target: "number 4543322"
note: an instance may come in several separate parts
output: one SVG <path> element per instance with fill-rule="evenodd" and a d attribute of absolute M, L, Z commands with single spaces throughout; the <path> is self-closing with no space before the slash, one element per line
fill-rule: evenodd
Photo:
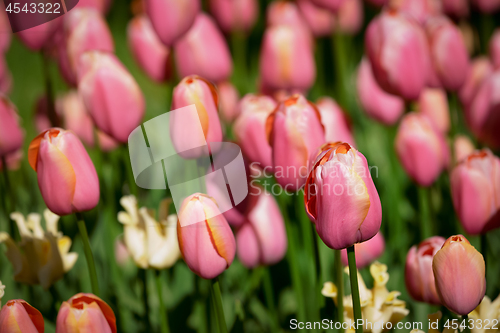
<path fill-rule="evenodd" d="M 445 323 L 444 327 L 448 329 L 457 330 L 459 327 L 461 331 L 462 330 L 468 327 L 470 329 L 487 329 L 498 330 L 499 326 L 499 319 L 475 319 L 469 318 L 471 319 L 465 319 L 461 320 L 457 319 L 448 319 Z"/>
<path fill-rule="evenodd" d="M 29 13 L 33 14 L 37 13 L 41 14 L 45 13 L 46 14 L 61 14 L 61 3 L 33 3 L 27 4 L 26 2 L 22 8 L 20 3 L 9 3 L 6 9 L 6 12 L 15 14 L 23 12 L 24 13 Z"/>

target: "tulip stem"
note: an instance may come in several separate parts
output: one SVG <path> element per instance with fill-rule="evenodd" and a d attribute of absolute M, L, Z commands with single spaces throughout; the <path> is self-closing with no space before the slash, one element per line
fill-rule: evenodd
<path fill-rule="evenodd" d="M 243 78 L 243 80 L 233 80 L 240 82 L 236 82 L 239 92 L 247 92 L 247 88 L 246 85 L 248 81 L 246 66 L 247 66 L 246 53 L 246 37 L 244 31 L 237 29 L 231 33 L 231 41 L 235 63 L 235 72 L 233 78 Z"/>
<path fill-rule="evenodd" d="M 47 115 L 52 127 L 59 127 L 61 126 L 59 117 L 56 112 L 55 109 L 54 94 L 52 82 L 50 76 L 49 60 L 48 57 L 44 51 L 42 51 L 42 56 L 43 64 L 42 66 L 45 79 L 46 91 Z"/>
<path fill-rule="evenodd" d="M 14 235 L 14 239 L 21 240 L 16 230 L 14 221 L 9 217 L 9 211 L 12 212 L 16 209 L 15 194 L 12 190 L 8 173 L 6 158 L 5 156 L 2 156 L 1 159 L 3 169 L 2 171 L 4 178 L 5 182 L 6 192 L 5 190 L 6 195 L 3 195 L 3 206 L 6 218 L 9 224 L 10 232 L 11 235 Z M 10 206 L 7 203 L 8 197 L 11 197 Z"/>
<path fill-rule="evenodd" d="M 418 185 L 419 208 L 420 212 L 420 228 L 421 240 L 424 240 L 432 235 L 431 227 L 430 223 L 431 223 L 430 209 L 429 200 L 429 193 L 428 189 Z"/>
<path fill-rule="evenodd" d="M 334 66 L 336 82 L 336 99 L 340 104 L 345 106 L 347 102 L 346 79 L 347 76 L 345 71 L 347 67 L 347 60 L 345 54 L 345 36 L 340 30 L 338 23 L 332 35 L 332 45 L 334 57 Z"/>
<path fill-rule="evenodd" d="M 141 280 L 142 284 L 142 295 L 144 307 L 144 312 L 145 312 L 144 316 L 146 329 L 146 333 L 151 331 L 151 326 L 149 314 L 150 313 L 149 304 L 148 289 L 147 287 L 148 283 L 147 274 L 147 270 L 145 269 L 139 269 L 139 280 Z"/>
<path fill-rule="evenodd" d="M 273 331 L 278 331 L 279 326 L 278 323 L 278 317 L 276 311 L 274 300 L 274 291 L 271 278 L 270 269 L 269 267 L 263 267 L 263 287 L 267 305 L 271 316 L 273 321 Z"/>
<path fill-rule="evenodd" d="M 99 289 L 97 274 L 94 259 L 92 252 L 85 222 L 81 213 L 77 213 L 78 226 L 80 234 L 82 238 L 85 256 L 86 256 L 87 265 L 91 281 L 92 293 L 97 296 L 100 296 Z"/>
<path fill-rule="evenodd" d="M 220 287 L 219 278 L 217 277 L 213 279 L 211 284 L 212 288 L 212 294 L 213 300 L 215 307 L 216 315 L 219 326 L 219 332 L 223 333 L 227 333 L 227 328 L 223 309 L 222 302 Z"/>
<path fill-rule="evenodd" d="M 344 308 L 343 304 L 344 290 L 343 267 L 341 260 L 341 250 L 334 250 L 335 280 L 337 288 L 337 318 L 338 322 L 343 323 L 344 321 Z"/>
<path fill-rule="evenodd" d="M 355 250 L 354 245 L 347 248 L 348 259 L 349 271 L 351 290 L 353 305 L 353 309 L 354 319 L 356 323 L 356 333 L 363 333 L 363 326 L 357 324 L 358 320 L 362 319 L 359 290 L 358 286 L 357 267 L 356 268 Z"/>
<path fill-rule="evenodd" d="M 162 289 L 162 285 L 161 272 L 158 270 L 156 270 L 156 283 L 157 291 L 159 302 L 160 320 L 161 332 L 164 333 L 169 333 L 168 316 L 163 300 Z"/>

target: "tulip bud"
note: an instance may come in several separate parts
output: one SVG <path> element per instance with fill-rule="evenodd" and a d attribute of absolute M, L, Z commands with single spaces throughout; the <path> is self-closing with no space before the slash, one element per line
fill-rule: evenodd
<path fill-rule="evenodd" d="M 211 142 L 222 142 L 222 131 L 217 111 L 218 107 L 218 95 L 215 86 L 206 80 L 198 76 L 193 75 L 184 78 L 174 89 L 172 103 L 172 108 L 177 109 L 194 104 L 196 108 L 197 114 L 196 119 L 192 119 L 189 115 L 176 112 L 170 118 L 170 132 L 173 144 L 177 152 L 184 158 L 196 158 L 207 153 L 205 147 L 201 147 L 205 142 L 198 143 L 199 138 L 193 136 L 191 132 L 186 130 L 194 123 L 200 123 L 203 130 L 205 140 L 209 147 Z"/>
<path fill-rule="evenodd" d="M 455 162 L 459 162 L 474 152 L 475 148 L 474 144 L 471 141 L 467 136 L 461 135 L 457 135 L 454 140 L 453 146 Z"/>
<path fill-rule="evenodd" d="M 224 37 L 211 17 L 202 13 L 197 16 L 192 28 L 175 44 L 175 59 L 179 74 L 182 78 L 189 75 L 199 75 L 211 81 L 217 82 L 226 80 L 231 76 L 232 70 L 232 61 L 230 52 L 228 46 Z"/>
<path fill-rule="evenodd" d="M 196 274 L 205 279 L 211 279 L 216 277 L 229 267 L 233 261 L 236 247 L 234 236 L 225 218 L 221 213 L 214 199 L 209 196 L 198 193 L 190 196 L 185 199 L 179 212 L 179 217 L 177 230 L 179 245 L 183 258 L 190 269 Z"/>
<path fill-rule="evenodd" d="M 227 33 L 237 31 L 249 32 L 256 22 L 259 12 L 259 5 L 257 0 L 210 0 L 210 11 L 217 21 L 222 30 Z"/>
<path fill-rule="evenodd" d="M 335 142 L 339 141 L 348 143 L 354 146 L 354 139 L 351 132 L 350 125 L 347 116 L 337 103 L 331 97 L 321 97 L 316 103 L 321 116 L 321 121 L 325 131 L 325 140 L 328 142 Z"/>
<path fill-rule="evenodd" d="M 329 11 L 323 8 L 318 7 L 309 0 L 298 0 L 297 5 L 307 25 L 311 31 L 316 37 L 320 37 L 327 36 L 331 35 L 334 28 L 335 20 L 334 15 Z"/>
<path fill-rule="evenodd" d="M 338 12 L 337 11 L 342 5 L 346 0 L 311 0 L 314 4 L 322 8 L 324 8 L 329 10 L 334 13 Z"/>
<path fill-rule="evenodd" d="M 433 86 L 438 87 L 442 85 L 446 90 L 456 91 L 464 84 L 469 66 L 469 61 L 468 52 L 462 35 L 459 29 L 449 19 L 444 16 L 440 16 L 428 20 L 425 26 L 429 42 L 433 68 L 431 75 L 431 82 Z"/>
<path fill-rule="evenodd" d="M 117 333 L 116 324 L 116 319 L 112 309 L 105 302 L 95 295 L 87 293 L 80 293 L 75 295 L 61 305 L 57 318 L 56 327 L 56 331 L 59 333 L 84 332 L 92 332 Z"/>
<path fill-rule="evenodd" d="M 314 163 L 305 185 L 304 199 L 307 213 L 315 225 L 319 236 L 328 247 L 339 250 L 352 246 L 356 243 L 364 242 L 372 238 L 379 232 L 382 216 L 381 203 L 367 164 L 365 157 L 347 143 L 326 143 L 321 149 L 319 154 Z"/>
<path fill-rule="evenodd" d="M 448 101 L 447 96 L 445 91 L 441 89 L 426 88 L 422 92 L 420 96 L 418 101 L 419 107 L 419 112 L 426 115 L 431 119 L 438 130 L 444 134 L 448 132 L 450 128 L 450 117 L 448 105 Z"/>
<path fill-rule="evenodd" d="M 272 157 L 275 176 L 278 183 L 287 190 L 295 191 L 301 188 L 305 183 L 310 164 L 315 158 L 318 150 L 325 141 L 325 136 L 320 114 L 316 106 L 307 100 L 302 95 L 296 94 L 281 102 L 273 113 L 267 118 L 266 127 L 269 141 L 272 148 Z"/>
<path fill-rule="evenodd" d="M 413 299 L 431 304 L 437 305 L 441 304 L 439 297 L 436 290 L 434 275 L 432 269 L 432 264 L 434 256 L 441 248 L 446 240 L 442 237 L 438 236 L 434 236 L 423 241 L 417 246 L 412 246 L 407 255 L 405 269 L 405 276 L 406 288 Z"/>
<path fill-rule="evenodd" d="M 267 117 L 275 110 L 277 104 L 272 98 L 262 95 L 247 94 L 241 100 L 238 106 L 240 113 L 234 124 L 233 130 L 237 143 L 241 148 L 244 155 L 248 158 L 250 163 L 256 163 L 262 169 L 268 167 L 272 167 L 272 150 L 267 139 L 266 126 Z"/>
<path fill-rule="evenodd" d="M 396 123 L 404 112 L 404 100 L 395 95 L 392 95 L 381 89 L 375 78 L 369 61 L 365 58 L 363 58 L 359 66 L 357 77 L 357 91 L 360 102 L 365 112 L 374 119 L 386 125 L 392 125 Z"/>
<path fill-rule="evenodd" d="M 195 19 L 200 11 L 201 5 L 199 0 L 145 0 L 147 14 L 151 21 L 152 25 L 161 41 L 167 46 L 171 46 L 189 30 L 195 21 Z"/>
<path fill-rule="evenodd" d="M 309 32 L 303 29 L 289 25 L 278 25 L 267 28 L 264 34 L 260 56 L 260 74 L 263 85 L 273 90 L 285 89 L 292 90 L 308 90 L 312 85 L 316 77 L 316 71 L 315 62 Z"/>
<path fill-rule="evenodd" d="M 83 99 L 85 106 L 93 119 L 97 127 L 117 141 L 124 143 L 127 142 L 129 134 L 139 125 L 144 113 L 145 105 L 144 98 L 140 88 L 133 77 L 121 63 L 115 55 L 96 51 L 91 51 L 84 54 L 81 59 L 78 71 L 79 82 L 78 87 L 79 92 Z"/>
<path fill-rule="evenodd" d="M 24 135 L 23 131 L 19 123 L 20 118 L 17 113 L 16 107 L 5 97 L 0 95 L 0 157 L 3 157 L 15 152 L 21 148 L 23 143 Z"/>
<path fill-rule="evenodd" d="M 287 1 L 281 0 L 277 0 L 270 3 L 266 10 L 266 20 L 268 27 L 273 26 L 286 25 L 307 30 L 307 25 L 305 19 L 299 10 L 298 4 L 294 2 Z"/>
<path fill-rule="evenodd" d="M 355 245 L 356 261 L 356 265 L 358 269 L 364 268 L 369 265 L 382 255 L 385 249 L 385 243 L 384 238 L 379 231 L 374 237 L 364 242 Z M 348 266 L 348 261 L 347 250 L 343 249 L 341 252 L 341 259 L 344 266 Z"/>
<path fill-rule="evenodd" d="M 442 0 L 443 12 L 449 16 L 450 16 L 457 19 L 464 18 L 469 16 L 469 5 L 468 0 Z"/>
<path fill-rule="evenodd" d="M 442 7 L 441 0 L 389 0 L 389 7 L 393 9 L 401 11 L 407 13 L 412 16 L 420 23 L 424 23 L 430 18 L 434 16 L 440 15 L 442 11 Z"/>
<path fill-rule="evenodd" d="M 62 17 L 57 18 L 47 22 L 28 29 L 22 30 L 16 33 L 16 34 L 24 45 L 33 51 L 38 51 L 40 50 L 52 42 L 52 38 L 61 26 L 63 22 Z"/>
<path fill-rule="evenodd" d="M 468 108 L 481 84 L 485 78 L 489 76 L 493 71 L 493 67 L 490 61 L 487 57 L 482 56 L 478 57 L 471 62 L 465 82 L 459 92 L 459 97 L 465 109 L 467 119 L 467 112 Z"/>
<path fill-rule="evenodd" d="M 481 12 L 485 14 L 497 12 L 500 8 L 500 0 L 471 0 L 472 4 Z"/>
<path fill-rule="evenodd" d="M 232 123 L 238 115 L 239 110 L 238 106 L 239 98 L 240 98 L 238 90 L 229 81 L 225 81 L 218 84 L 217 86 L 220 98 L 220 111 L 222 120 L 226 123 Z"/>
<path fill-rule="evenodd" d="M 338 21 L 337 25 L 341 32 L 348 34 L 353 35 L 359 32 L 362 27 L 364 15 L 363 10 L 363 6 L 360 0 L 345 0 L 339 9 L 337 15 Z"/>
<path fill-rule="evenodd" d="M 171 53 L 169 48 L 164 45 L 159 39 L 154 30 L 148 17 L 144 15 L 135 17 L 131 20 L 128 26 L 128 42 L 136 61 L 149 77 L 158 82 L 162 82 L 169 79 L 172 71 L 170 61 L 170 57 Z"/>
<path fill-rule="evenodd" d="M 386 10 L 372 20 L 368 27 L 365 37 L 365 45 L 375 78 L 381 87 L 386 91 L 392 94 L 398 95 L 407 100 L 417 99 L 421 91 L 426 85 L 431 67 L 428 42 L 424 31 L 416 21 L 406 13 L 390 10 Z"/>
<path fill-rule="evenodd" d="M 240 227 L 236 234 L 237 251 L 238 257 L 245 267 L 250 269 L 259 265 L 272 265 L 282 260 L 286 253 L 287 247 L 287 239 L 284 221 L 275 198 L 271 194 L 260 189 L 257 201 L 255 205 L 247 215 L 247 222 Z"/>
<path fill-rule="evenodd" d="M 407 114 L 403 117 L 398 129 L 395 141 L 395 146 L 396 152 L 405 170 L 411 178 L 421 186 L 429 186 L 436 180 L 439 175 L 447 166 L 449 162 L 449 150 L 445 141 L 444 134 L 437 130 L 433 123 L 426 115 L 419 113 L 412 112 Z"/>
<path fill-rule="evenodd" d="M 31 167 L 37 172 L 38 184 L 43 198 L 48 208 L 57 215 L 67 215 L 72 213 L 86 211 L 94 208 L 99 200 L 99 183 L 95 167 L 80 140 L 71 132 L 55 127 L 40 134 L 30 143 L 28 157 Z"/>
<path fill-rule="evenodd" d="M 435 255 L 432 263 L 436 289 L 442 304 L 452 311 L 460 315 L 466 315 L 476 308 L 481 302 L 485 294 L 486 289 L 485 268 L 485 262 L 483 257 L 469 242 L 464 236 L 459 235 L 449 237 L 442 247 Z"/>
<path fill-rule="evenodd" d="M 466 232 L 472 235 L 483 234 L 490 230 L 500 227 L 500 159 L 492 154 L 487 148 L 473 153 L 461 161 L 453 170 L 451 174 L 451 191 L 455 209 Z"/>
<path fill-rule="evenodd" d="M 489 42 L 489 54 L 492 61 L 493 65 L 496 69 L 500 67 L 500 29 L 496 29 L 491 38 Z"/>
<path fill-rule="evenodd" d="M 44 333 L 44 320 L 42 315 L 39 311 L 23 300 L 17 300 L 10 300 L 4 305 L 0 312 L 0 331 L 3 333 L 16 333 L 20 332 L 25 333 Z"/>

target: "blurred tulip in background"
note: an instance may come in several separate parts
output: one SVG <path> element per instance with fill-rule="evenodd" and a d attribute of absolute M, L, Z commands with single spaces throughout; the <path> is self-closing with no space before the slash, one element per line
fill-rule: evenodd
<path fill-rule="evenodd" d="M 348 143 L 351 145 L 355 146 L 355 143 L 347 116 L 337 103 L 331 97 L 323 97 L 315 101 L 321 116 L 321 121 L 325 131 L 325 140 L 328 142 L 335 142 L 339 141 Z"/>
<path fill-rule="evenodd" d="M 377 259 L 382 255 L 385 249 L 385 241 L 383 236 L 379 231 L 374 237 L 364 242 L 355 245 L 356 257 L 356 265 L 359 270 L 369 265 Z M 348 266 L 348 261 L 347 250 L 343 249 L 341 258 L 343 266 Z"/>
<path fill-rule="evenodd" d="M 210 0 L 209 3 L 210 10 L 212 14 L 217 21 L 222 30 L 228 33 L 238 31 L 249 32 L 256 22 L 259 11 L 259 0 Z"/>
<path fill-rule="evenodd" d="M 24 136 L 24 132 L 20 124 L 20 118 L 14 105 L 6 96 L 0 96 L 0 157 L 5 157 L 10 154 L 11 154 L 20 149 L 23 143 Z"/>

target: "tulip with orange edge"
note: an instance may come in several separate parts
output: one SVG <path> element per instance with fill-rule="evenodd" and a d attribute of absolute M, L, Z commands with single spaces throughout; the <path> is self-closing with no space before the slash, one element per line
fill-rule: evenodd
<path fill-rule="evenodd" d="M 423 241 L 418 245 L 412 246 L 407 255 L 405 269 L 405 276 L 406 288 L 413 299 L 431 304 L 438 305 L 442 304 L 436 291 L 434 275 L 432 269 L 432 264 L 434 256 L 441 248 L 446 240 L 442 237 L 438 236 L 433 236 Z"/>
<path fill-rule="evenodd" d="M 485 294 L 486 289 L 485 268 L 485 262 L 483 256 L 470 243 L 463 235 L 456 235 L 448 238 L 440 250 L 434 256 L 432 265 L 434 274 L 436 289 L 442 304 L 452 311 L 460 315 L 465 316 L 475 309 L 481 302 Z"/>
<path fill-rule="evenodd" d="M 68 301 L 63 302 L 59 310 L 56 323 L 56 331 L 59 333 L 84 332 L 115 333 L 117 332 L 115 316 L 111 307 L 98 297 L 89 293 L 79 293 L 70 298 Z"/>
<path fill-rule="evenodd" d="M 467 136 L 463 135 L 457 135 L 454 139 L 453 143 L 454 155 L 454 163 L 456 163 L 460 162 L 465 158 L 474 152 L 475 148 L 474 144 L 472 142 Z"/>
<path fill-rule="evenodd" d="M 295 94 L 279 104 L 273 113 L 268 116 L 266 126 L 269 141 L 272 148 L 272 157 L 274 173 L 277 181 L 285 190 L 295 191 L 301 188 L 305 183 L 310 166 L 310 164 L 316 156 L 318 150 L 325 141 L 325 136 L 320 114 L 316 106 L 300 94 Z"/>
<path fill-rule="evenodd" d="M 356 267 L 359 269 L 363 268 L 369 265 L 377 259 L 384 253 L 385 247 L 385 241 L 383 236 L 379 231 L 374 237 L 364 242 L 355 245 L 356 255 Z M 348 259 L 347 252 L 344 248 L 341 252 L 341 259 L 344 266 L 348 266 Z"/>
<path fill-rule="evenodd" d="M 321 116 L 321 120 L 325 130 L 325 140 L 328 142 L 338 142 L 336 141 L 346 142 L 354 146 L 355 143 L 347 116 L 341 108 L 336 102 L 336 101 L 329 97 L 323 97 L 315 101 Z"/>
<path fill-rule="evenodd" d="M 0 332 L 5 333 L 44 333 L 44 320 L 42 315 L 40 312 L 25 301 L 20 299 L 8 301 L 2 308 L 0 312 Z M 2 290 L 0 294 L 4 294 Z"/>

